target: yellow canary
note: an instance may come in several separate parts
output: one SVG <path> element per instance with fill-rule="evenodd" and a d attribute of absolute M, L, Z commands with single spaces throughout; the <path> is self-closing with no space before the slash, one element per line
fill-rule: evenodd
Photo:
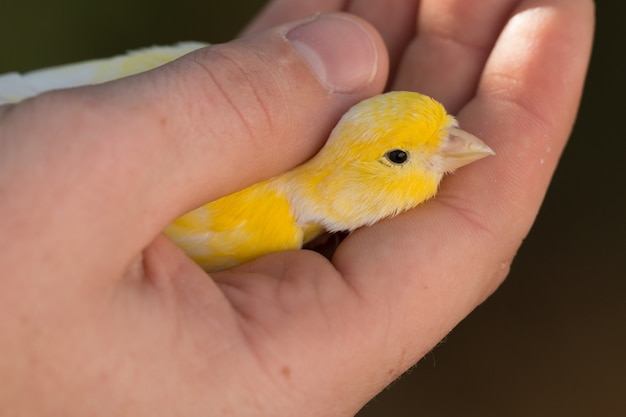
<path fill-rule="evenodd" d="M 318 154 L 306 163 L 290 171 L 204 205 L 180 217 L 165 229 L 165 233 L 193 259 L 209 272 L 234 266 L 272 252 L 298 248 L 323 232 L 350 231 L 409 209 L 434 196 L 444 173 L 494 153 L 489 147 L 477 138 L 458 128 L 456 120 L 446 112 L 442 105 L 429 97 L 414 92 L 396 91 L 369 98 L 352 107 L 341 119 Z"/>
<path fill-rule="evenodd" d="M 444 174 L 494 153 L 484 142 L 459 128 L 455 118 L 447 114 L 443 106 L 432 98 L 414 92 L 394 91 L 369 98 L 355 105 L 343 116 L 318 154 L 297 168 L 204 205 L 176 219 L 165 229 L 165 233 L 194 260 L 208 271 L 225 269 L 273 252 L 299 248 L 324 232 L 352 231 L 414 207 L 435 195 Z M 173 59 L 203 45 L 198 43 L 187 43 L 171 48 L 151 48 L 108 60 L 101 60 L 38 71 L 24 75 L 7 74 L 37 86 L 35 94 L 47 89 L 72 86 L 105 81 L 145 70 Z M 4 75 L 0 77 L 0 97 L 8 95 L 2 85 Z M 13 102 L 25 97 L 23 90 L 13 95 Z M 79 73 L 78 83 L 70 77 Z"/>

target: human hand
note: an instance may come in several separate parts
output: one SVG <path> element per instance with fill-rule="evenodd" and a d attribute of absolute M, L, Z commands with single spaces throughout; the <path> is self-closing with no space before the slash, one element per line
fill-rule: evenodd
<path fill-rule="evenodd" d="M 507 12 L 531 7 L 525 2 L 421 2 L 419 34 L 413 38 L 416 2 L 377 2 L 361 14 L 380 30 L 390 50 L 394 89 L 413 89 L 435 96 L 460 116 L 461 126 L 487 141 L 498 155 L 445 179 L 439 197 L 417 209 L 351 234 L 340 246 L 331 263 L 309 250 L 275 254 L 210 279 L 158 232 L 176 216 L 201 203 L 293 167 L 313 154 L 341 113 L 358 100 L 381 91 L 387 74 L 382 44 L 367 27 L 371 40 L 359 49 L 355 29 L 344 22 L 341 37 L 322 26 L 334 19 L 321 18 L 311 27 L 317 36 L 332 38 L 337 50 L 331 65 L 336 93 L 329 93 L 275 29 L 198 53 L 150 73 L 105 85 L 49 94 L 15 107 L 0 108 L 0 210 L 3 233 L 0 354 L 0 402 L 8 414 L 117 415 L 349 415 L 422 356 L 499 284 L 534 218 L 573 121 L 589 54 L 592 21 L 589 1 L 541 1 L 507 23 Z M 294 8 L 276 0 L 249 30 L 256 30 L 308 14 L 305 2 Z M 380 12 L 398 10 L 400 20 Z"/>

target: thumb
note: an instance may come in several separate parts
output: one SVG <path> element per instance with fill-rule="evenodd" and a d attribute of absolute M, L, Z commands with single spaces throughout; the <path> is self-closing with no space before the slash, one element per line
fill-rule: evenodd
<path fill-rule="evenodd" d="M 363 21 L 345 14 L 318 15 L 311 19 L 282 26 L 225 44 L 204 48 L 150 74 L 141 80 L 141 85 L 129 78 L 118 87 L 127 91 L 142 89 L 141 95 L 129 97 L 128 106 L 146 106 L 146 126 L 137 126 L 144 132 L 160 128 L 159 138 L 147 137 L 147 146 L 155 147 L 168 159 L 159 161 L 155 169 L 166 172 L 172 188 L 168 189 L 160 177 L 158 187 L 143 187 L 156 192 L 157 199 L 167 195 L 171 201 L 180 201 L 182 205 L 173 203 L 175 214 L 292 168 L 312 156 L 323 144 L 336 121 L 349 106 L 382 90 L 387 76 L 387 60 L 384 45 L 373 28 Z M 134 83 L 132 89 L 124 85 Z"/>
<path fill-rule="evenodd" d="M 58 233 L 66 244 L 79 251 L 86 247 L 129 255 L 149 243 L 157 232 L 175 217 L 196 206 L 296 166 L 314 154 L 342 113 L 355 102 L 382 91 L 387 75 L 387 60 L 384 44 L 374 29 L 362 20 L 346 14 L 328 14 L 281 26 L 227 43 L 204 48 L 152 71 L 100 85 L 48 93 L 0 113 L 5 131 L 21 139 L 12 143 L 14 161 L 20 152 L 24 162 L 21 173 L 18 164 L 12 163 L 14 178 L 21 178 L 15 196 L 30 195 L 22 203 L 12 199 L 13 212 L 3 218 L 27 217 L 24 222 L 41 221 L 48 234 Z M 53 240 L 50 251 L 74 252 Z M 93 213 L 107 213 L 94 222 Z M 93 236 L 100 236 L 96 244 L 103 246 L 94 248 Z M 42 207 L 42 212 L 33 215 L 32 210 Z M 44 184 L 46 192 L 37 192 Z M 109 256 L 106 265 L 114 264 Z"/>
<path fill-rule="evenodd" d="M 387 60 L 384 45 L 373 28 L 349 14 L 318 15 L 311 19 L 282 26 L 258 35 L 252 35 L 228 44 L 209 47 L 187 56 L 154 76 L 171 82 L 172 101 L 159 106 L 173 123 L 167 133 L 165 146 L 170 146 L 172 138 L 182 138 L 181 131 L 186 131 L 184 142 L 175 143 L 177 151 L 185 155 L 185 179 L 189 182 L 186 192 L 192 191 L 196 196 L 186 203 L 193 206 L 294 167 L 310 157 L 322 146 L 333 126 L 349 106 L 382 90 L 387 76 Z"/>

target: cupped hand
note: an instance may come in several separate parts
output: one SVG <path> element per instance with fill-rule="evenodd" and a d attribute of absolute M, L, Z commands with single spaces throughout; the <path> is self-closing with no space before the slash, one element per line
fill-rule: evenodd
<path fill-rule="evenodd" d="M 414 363 L 499 285 L 534 219 L 575 118 L 591 45 L 594 9 L 588 0 L 480 1 L 353 1 L 346 10 L 338 0 L 315 3 L 277 0 L 269 4 L 238 41 L 207 48 L 151 72 L 102 85 L 48 93 L 14 106 L 0 107 L 0 239 L 2 243 L 0 291 L 0 403 L 9 415 L 273 415 L 350 415 Z M 436 199 L 401 215 L 353 233 L 341 243 L 331 261 L 309 250 L 273 254 L 238 268 L 209 277 L 159 232 L 168 222 L 188 209 L 300 164 L 320 147 L 333 124 L 351 104 L 383 90 L 386 82 L 391 89 L 416 90 L 436 97 L 458 116 L 462 127 L 485 140 L 498 154 L 446 178 Z M 325 12 L 346 11 L 372 23 L 344 14 L 325 14 L 295 22 L 321 9 Z"/>

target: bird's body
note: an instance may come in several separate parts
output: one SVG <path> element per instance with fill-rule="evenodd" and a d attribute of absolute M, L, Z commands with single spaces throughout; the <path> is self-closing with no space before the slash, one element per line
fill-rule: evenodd
<path fill-rule="evenodd" d="M 299 222 L 292 211 L 292 206 L 278 180 L 273 180 L 255 184 L 245 189 L 200 207 L 178 218 L 166 228 L 165 233 L 194 260 L 207 270 L 219 270 L 240 264 L 268 253 L 299 248 L 306 242 L 324 231 L 319 226 Z"/>
<path fill-rule="evenodd" d="M 494 152 L 477 138 L 458 128 L 456 120 L 446 112 L 442 105 L 429 97 L 414 92 L 396 91 L 372 97 L 353 106 L 341 119 L 318 154 L 304 164 L 290 171 L 204 205 L 176 219 L 165 229 L 165 233 L 193 259 L 208 271 L 225 269 L 273 252 L 299 248 L 323 232 L 352 231 L 414 207 L 434 196 L 444 174 Z M 203 45 L 196 43 L 184 43 L 177 47 L 147 49 L 110 60 L 100 60 L 34 72 L 21 77 L 20 81 L 37 86 L 35 94 L 49 89 L 101 82 L 139 72 L 162 64 Z M 6 88 L 12 74 L 0 76 L 0 98 L 9 96 L 13 102 L 28 96 L 28 88 Z M 79 75 L 80 80 L 72 79 L 72 74 Z"/>

